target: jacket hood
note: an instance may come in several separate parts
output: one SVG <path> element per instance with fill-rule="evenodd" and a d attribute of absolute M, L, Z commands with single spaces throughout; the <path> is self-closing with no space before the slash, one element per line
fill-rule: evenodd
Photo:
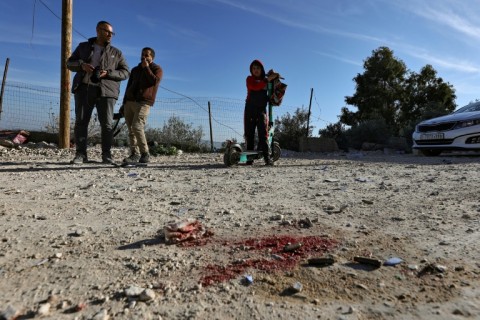
<path fill-rule="evenodd" d="M 252 71 L 252 67 L 255 63 L 256 64 L 261 66 L 261 78 L 264 78 L 266 74 L 265 71 L 263 64 L 260 60 L 256 59 L 257 60 L 253 60 L 250 65 L 250 74 L 253 75 Z"/>

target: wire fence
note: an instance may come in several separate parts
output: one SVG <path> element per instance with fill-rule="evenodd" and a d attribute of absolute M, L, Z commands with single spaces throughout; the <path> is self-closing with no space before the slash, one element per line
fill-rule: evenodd
<path fill-rule="evenodd" d="M 203 138 L 208 144 L 213 136 L 214 147 L 218 147 L 227 139 L 235 139 L 243 142 L 243 124 L 244 100 L 238 99 L 215 97 L 190 97 L 161 87 L 154 106 L 150 112 L 147 127 L 160 130 L 171 117 L 175 117 L 193 128 L 202 128 Z M 60 110 L 60 89 L 7 81 L 5 85 L 0 113 L 0 130 L 23 130 L 30 131 L 51 132 L 51 128 L 58 128 L 58 122 Z M 283 106 L 274 108 L 274 119 L 279 118 L 287 113 L 293 114 L 298 107 Z M 72 94 L 70 111 L 71 120 L 74 121 L 74 99 Z M 162 89 L 164 93 L 177 94 L 179 98 L 161 97 Z M 120 99 L 115 107 L 115 113 L 119 110 L 121 103 Z"/>

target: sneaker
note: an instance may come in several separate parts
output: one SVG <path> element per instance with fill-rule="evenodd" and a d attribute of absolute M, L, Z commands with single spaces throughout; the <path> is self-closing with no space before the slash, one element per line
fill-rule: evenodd
<path fill-rule="evenodd" d="M 86 162 L 87 162 L 87 156 L 79 153 L 77 153 L 74 158 L 71 162 L 73 164 L 82 164 Z"/>
<path fill-rule="evenodd" d="M 274 163 L 272 159 L 268 158 L 269 159 L 265 159 L 265 165 L 268 166 L 274 166 Z"/>
<path fill-rule="evenodd" d="M 123 159 L 123 163 L 138 163 L 140 159 L 140 155 L 136 154 L 137 153 L 133 153 L 128 157 Z"/>
<path fill-rule="evenodd" d="M 115 164 L 114 160 L 111 157 L 105 156 L 103 157 L 102 158 L 102 163 L 107 164 Z"/>
<path fill-rule="evenodd" d="M 140 158 L 138 162 L 143 163 L 148 163 L 149 161 L 149 157 L 150 157 L 149 153 L 142 153 Z"/>

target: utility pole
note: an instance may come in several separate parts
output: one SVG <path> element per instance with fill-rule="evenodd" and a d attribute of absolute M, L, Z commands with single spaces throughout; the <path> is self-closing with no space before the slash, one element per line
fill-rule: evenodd
<path fill-rule="evenodd" d="M 70 147 L 70 72 L 66 66 L 66 61 L 71 54 L 72 36 L 72 14 L 73 0 L 62 0 L 62 19 L 61 42 L 61 76 L 60 99 L 59 135 L 59 147 L 63 149 Z"/>
<path fill-rule="evenodd" d="M 6 60 L 4 71 L 3 78 L 0 95 L 0 120 L 1 118 L 1 114 L 3 110 L 3 102 L 4 90 L 6 82 L 8 69 L 10 59 L 8 57 Z"/>
<path fill-rule="evenodd" d="M 306 136 L 308 139 L 309 133 L 309 124 L 311 111 L 311 107 L 313 92 L 313 88 L 311 88 L 311 93 L 310 97 L 309 108 L 307 120 L 307 125 Z"/>

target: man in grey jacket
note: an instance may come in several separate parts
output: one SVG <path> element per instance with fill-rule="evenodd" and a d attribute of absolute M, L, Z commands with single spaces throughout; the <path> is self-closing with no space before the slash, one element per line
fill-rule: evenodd
<path fill-rule="evenodd" d="M 76 154 L 71 163 L 78 164 L 87 162 L 87 146 L 88 126 L 95 106 L 101 128 L 102 162 L 113 164 L 111 149 L 113 141 L 113 116 L 114 106 L 118 98 L 120 89 L 120 81 L 126 80 L 130 76 L 130 71 L 121 51 L 109 44 L 114 34 L 112 26 L 107 21 L 99 21 L 96 27 L 97 36 L 79 44 L 67 61 L 67 69 L 76 72 L 73 81 L 72 88 L 75 98 L 75 126 L 74 130 Z"/>

